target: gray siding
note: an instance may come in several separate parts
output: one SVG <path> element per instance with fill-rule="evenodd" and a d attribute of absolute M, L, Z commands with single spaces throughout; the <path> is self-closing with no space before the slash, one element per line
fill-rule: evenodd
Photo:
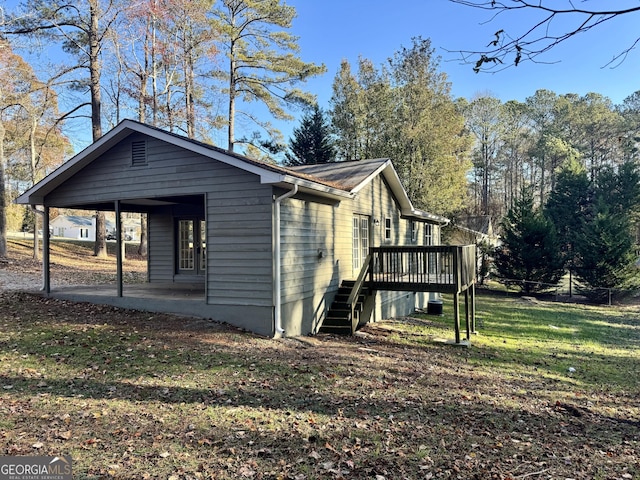
<path fill-rule="evenodd" d="M 182 195 L 202 194 L 211 188 L 228 191 L 238 187 L 237 169 L 225 166 L 211 159 L 149 137 L 146 142 L 148 162 L 146 166 L 131 166 L 131 141 L 144 140 L 146 136 L 132 135 L 114 147 L 66 182 L 47 197 L 47 204 L 62 206 L 72 204 L 101 202 L 122 199 L 149 198 Z"/>
<path fill-rule="evenodd" d="M 328 304 L 338 287 L 341 276 L 342 263 L 336 252 L 336 244 L 342 221 L 340 214 L 339 207 L 305 200 L 294 199 L 284 200 L 281 209 L 281 246 L 282 298 L 283 326 L 287 335 L 297 335 L 315 332 L 323 320 Z"/>
<path fill-rule="evenodd" d="M 208 266 L 208 300 L 210 304 L 225 305 L 271 307 L 273 303 L 272 275 L 272 232 L 271 225 L 272 213 L 271 186 L 261 185 L 253 175 L 238 172 L 238 176 L 244 176 L 244 188 L 224 191 L 216 190 L 207 194 Z"/>
<path fill-rule="evenodd" d="M 283 322 L 287 335 L 305 334 L 317 331 L 342 280 L 355 278 L 359 272 L 353 272 L 352 229 L 353 214 L 370 216 L 370 245 L 412 245 L 410 222 L 403 218 L 396 202 L 382 177 L 378 177 L 360 191 L 355 199 L 343 201 L 333 206 L 294 198 L 284 201 L 282 208 L 282 232 Z M 376 307 L 373 313 L 372 321 L 410 314 L 416 306 L 416 295 L 411 292 L 378 292 L 376 296 Z M 385 240 L 384 218 L 392 219 L 391 240 Z M 416 245 L 424 244 L 423 225 L 419 223 Z M 379 227 L 372 224 L 376 218 L 380 221 Z"/>
<path fill-rule="evenodd" d="M 155 215 L 149 215 L 148 224 L 149 224 L 148 239 L 148 273 L 150 283 L 156 283 L 173 282 L 175 267 L 175 236 L 173 230 L 173 219 L 171 215 L 165 214 L 157 214 Z"/>

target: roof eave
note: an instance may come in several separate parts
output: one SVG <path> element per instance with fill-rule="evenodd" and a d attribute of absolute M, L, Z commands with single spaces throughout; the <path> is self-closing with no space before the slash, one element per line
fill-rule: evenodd
<path fill-rule="evenodd" d="M 354 194 L 350 192 L 314 182 L 289 175 L 279 175 L 270 178 L 266 177 L 261 179 L 261 183 L 265 183 L 284 187 L 297 185 L 301 191 L 323 197 L 339 201 L 341 200 L 353 198 Z"/>
<path fill-rule="evenodd" d="M 451 222 L 448 218 L 421 210 L 415 208 L 410 200 L 406 191 L 390 159 L 379 169 L 378 173 L 382 172 L 386 180 L 400 205 L 402 215 L 406 217 L 411 217 L 443 226 Z"/>

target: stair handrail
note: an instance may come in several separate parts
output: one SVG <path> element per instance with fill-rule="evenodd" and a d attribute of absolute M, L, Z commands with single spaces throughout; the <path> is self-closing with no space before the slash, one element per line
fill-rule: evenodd
<path fill-rule="evenodd" d="M 370 267 L 372 255 L 368 254 L 365 259 L 363 265 L 347 300 L 347 305 L 351 311 L 351 334 L 353 335 L 359 322 L 359 316 L 356 316 L 355 309 L 357 302 L 357 300 L 361 292 Z"/>

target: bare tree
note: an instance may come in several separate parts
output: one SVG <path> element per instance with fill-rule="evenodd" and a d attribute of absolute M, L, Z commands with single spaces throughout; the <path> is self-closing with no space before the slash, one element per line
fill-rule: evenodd
<path fill-rule="evenodd" d="M 8 16 L 8 28 L 4 30 L 5 35 L 29 37 L 39 40 L 45 39 L 60 43 L 64 51 L 76 57 L 78 63 L 67 71 L 71 75 L 75 72 L 86 72 L 73 82 L 76 88 L 89 90 L 90 101 L 76 107 L 74 111 L 89 104 L 93 141 L 97 140 L 102 136 L 101 91 L 101 53 L 107 34 L 119 14 L 113 0 L 52 1 L 46 0 L 27 0 L 22 6 L 25 14 Z M 98 211 L 96 215 L 96 239 L 94 251 L 95 256 L 107 256 L 104 212 Z"/>
<path fill-rule="evenodd" d="M 31 186 L 41 179 L 49 169 L 60 164 L 63 158 L 66 142 L 60 133 L 58 120 L 57 97 L 52 87 L 55 77 L 46 83 L 39 81 L 32 67 L 13 51 L 9 42 L 3 40 L 0 44 L 0 82 L 2 86 L 0 90 L 0 256 L 6 255 L 6 196 L 4 190 L 7 177 Z M 35 216 L 33 256 L 37 259 L 39 250 L 37 218 Z"/>
<path fill-rule="evenodd" d="M 511 66 L 517 66 L 524 61 L 540 62 L 542 55 L 561 43 L 621 16 L 640 12 L 640 6 L 636 5 L 625 7 L 612 8 L 611 2 L 603 2 L 602 8 L 576 8 L 572 0 L 561 2 L 554 0 L 512 0 L 508 2 L 492 0 L 449 0 L 454 3 L 486 11 L 491 15 L 489 21 L 494 21 L 512 12 L 525 10 L 539 13 L 530 25 L 517 32 L 509 31 L 506 25 L 495 32 L 494 36 L 484 49 L 476 50 L 463 50 L 459 52 L 465 62 L 474 63 L 473 71 L 494 71 Z M 640 41 L 640 36 L 632 44 L 622 48 L 609 63 L 609 65 L 623 61 Z M 559 31 L 555 25 L 563 25 Z"/>

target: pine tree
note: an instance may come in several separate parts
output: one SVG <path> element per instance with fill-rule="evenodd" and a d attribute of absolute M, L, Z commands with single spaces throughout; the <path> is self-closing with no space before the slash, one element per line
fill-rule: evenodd
<path fill-rule="evenodd" d="M 325 66 L 304 62 L 297 56 L 299 49 L 298 38 L 288 32 L 296 15 L 295 8 L 279 0 L 266 1 L 258 0 L 222 0 L 219 7 L 213 13 L 216 18 L 214 24 L 220 33 L 219 50 L 226 55 L 229 61 L 227 71 L 217 74 L 227 82 L 228 106 L 228 150 L 233 151 L 236 143 L 252 143 L 246 139 L 242 141 L 236 138 L 235 129 L 236 117 L 243 112 L 238 107 L 251 102 L 258 102 L 264 105 L 275 119 L 286 120 L 291 118 L 285 109 L 294 104 L 310 104 L 313 99 L 312 95 L 297 88 L 300 83 L 325 72 Z M 249 113 L 244 112 L 246 118 L 256 122 L 273 137 L 277 132 L 269 123 L 259 121 Z"/>
<path fill-rule="evenodd" d="M 609 290 L 629 289 L 637 287 L 638 275 L 635 263 L 636 258 L 631 231 L 631 225 L 629 217 L 625 212 L 615 211 L 608 205 L 604 197 L 599 196 L 593 208 L 593 214 L 591 219 L 587 221 L 576 239 L 576 248 L 580 265 L 576 269 L 576 275 L 583 284 L 582 292 L 592 300 L 605 301 L 608 297 Z"/>
<path fill-rule="evenodd" d="M 290 151 L 285 154 L 286 158 L 285 164 L 289 166 L 293 166 L 326 163 L 335 161 L 335 149 L 331 138 L 330 131 L 323 112 L 316 104 L 311 112 L 305 115 L 302 120 L 300 127 L 293 130 L 293 138 L 290 139 Z"/>
<path fill-rule="evenodd" d="M 523 291 L 528 292 L 543 290 L 549 285 L 557 285 L 563 274 L 563 264 L 559 251 L 559 246 L 553 224 L 534 206 L 533 194 L 531 189 L 523 189 L 520 198 L 509 211 L 502 222 L 502 245 L 496 250 L 495 263 L 499 275 L 503 278 L 521 281 L 521 287 Z"/>
<path fill-rule="evenodd" d="M 581 163 L 573 159 L 566 162 L 558 174 L 555 187 L 550 194 L 545 207 L 545 213 L 555 226 L 564 267 L 570 270 L 570 286 L 576 263 L 576 234 L 583 230 L 587 214 L 590 208 L 592 192 L 586 169 Z"/>
<path fill-rule="evenodd" d="M 636 262 L 637 256 L 635 252 L 633 229 L 640 204 L 640 173 L 635 162 L 625 162 L 616 171 L 610 167 L 606 167 L 601 170 L 593 185 L 594 199 L 581 229 L 577 231 L 574 239 L 578 266 L 576 270 L 577 277 L 583 284 L 582 292 L 594 300 L 603 301 L 607 299 L 609 290 L 624 290 L 637 288 L 640 283 Z"/>

